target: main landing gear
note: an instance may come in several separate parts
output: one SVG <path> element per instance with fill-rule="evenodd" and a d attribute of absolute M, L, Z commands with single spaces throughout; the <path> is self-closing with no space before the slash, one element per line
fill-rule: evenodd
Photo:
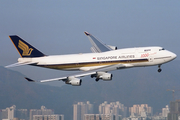
<path fill-rule="evenodd" d="M 93 74 L 92 73 L 91 78 L 97 77 L 97 75 Z M 98 82 L 99 80 L 99 78 L 96 78 L 95 81 Z"/>
<path fill-rule="evenodd" d="M 91 78 L 97 77 L 98 76 L 94 74 L 90 76 L 92 77 Z M 95 81 L 97 82 L 101 79 L 98 78 L 96 78 Z"/>
<path fill-rule="evenodd" d="M 159 67 L 158 71 L 160 74 L 161 70 L 162 72 L 161 65 L 158 65 L 158 69 Z"/>
<path fill-rule="evenodd" d="M 99 80 L 99 78 L 96 78 L 95 81 L 98 82 Z"/>

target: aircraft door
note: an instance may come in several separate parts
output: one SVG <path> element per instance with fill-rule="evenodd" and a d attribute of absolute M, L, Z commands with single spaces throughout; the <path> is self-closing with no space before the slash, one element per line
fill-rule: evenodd
<path fill-rule="evenodd" d="M 149 62 L 153 62 L 154 60 L 155 59 L 151 56 L 149 56 Z"/>
<path fill-rule="evenodd" d="M 135 58 L 136 58 L 140 57 L 137 55 L 139 55 L 138 52 L 138 48 L 136 48 L 135 51 Z"/>
<path fill-rule="evenodd" d="M 153 62 L 153 58 L 151 56 L 149 59 L 149 62 Z"/>

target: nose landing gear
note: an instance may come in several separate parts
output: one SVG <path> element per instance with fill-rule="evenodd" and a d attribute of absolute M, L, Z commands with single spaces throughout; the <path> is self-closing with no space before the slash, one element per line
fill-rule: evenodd
<path fill-rule="evenodd" d="M 158 69 L 159 67 L 158 71 L 160 74 L 161 70 L 162 72 L 161 65 L 158 65 Z"/>

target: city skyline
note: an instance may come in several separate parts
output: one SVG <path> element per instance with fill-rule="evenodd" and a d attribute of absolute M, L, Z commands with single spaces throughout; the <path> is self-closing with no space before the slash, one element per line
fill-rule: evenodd
<path fill-rule="evenodd" d="M 106 119 L 107 120 L 126 120 L 138 118 L 148 118 L 152 120 L 155 120 L 155 119 L 152 118 L 159 118 L 157 120 L 163 120 L 168 117 L 169 112 L 170 113 L 168 105 L 167 104 L 165 108 L 162 108 L 161 114 L 160 112 L 158 117 L 157 115 L 154 116 L 152 112 L 153 107 L 148 106 L 148 104 L 136 104 L 131 107 L 129 107 L 129 113 L 127 113 L 128 111 L 127 107 L 126 107 L 121 103 L 118 101 L 114 102 L 110 102 L 104 101 L 103 103 L 99 104 L 99 113 L 95 113 L 93 110 L 93 106 L 95 106 L 88 101 L 85 102 L 78 102 L 75 104 L 73 104 L 73 120 L 93 120 L 93 118 L 96 120 L 97 118 L 97 120 L 101 118 L 102 120 Z M 29 120 L 47 119 L 48 120 L 64 120 L 64 115 L 62 114 L 54 114 L 55 111 L 52 108 L 48 109 L 44 106 L 40 106 L 42 107 L 39 109 L 29 109 L 31 110 L 23 109 L 16 109 L 16 106 L 14 105 L 10 107 L 5 109 L 1 109 L 0 114 L 0 119 L 8 119 L 10 120 L 14 118 Z M 174 111 L 171 111 L 171 113 L 174 113 Z M 173 107 L 173 106 L 171 103 L 171 107 Z"/>
<path fill-rule="evenodd" d="M 8 107 L 5 109 L 0 109 L 0 119 L 14 120 L 15 119 L 20 120 L 18 119 L 23 120 L 37 120 L 41 119 L 54 120 L 64 120 L 64 115 L 60 114 L 54 114 L 54 110 L 50 109 L 48 109 L 44 106 L 40 106 L 42 107 L 39 109 L 16 109 L 16 105 L 14 105 L 12 106 L 8 108 Z"/>

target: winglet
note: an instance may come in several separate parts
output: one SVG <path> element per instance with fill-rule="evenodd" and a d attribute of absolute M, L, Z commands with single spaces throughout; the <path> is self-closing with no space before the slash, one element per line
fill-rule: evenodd
<path fill-rule="evenodd" d="M 87 36 L 90 41 L 92 45 L 92 49 L 91 47 L 92 52 L 99 53 L 108 51 L 112 50 L 110 47 L 105 44 L 104 44 L 99 40 L 89 33 L 85 31 L 86 32 L 84 32 L 86 36 Z"/>
<path fill-rule="evenodd" d="M 85 35 L 88 35 L 86 36 L 91 35 L 89 33 L 85 31 L 85 33 L 84 31 Z"/>
<path fill-rule="evenodd" d="M 25 77 L 26 80 L 30 82 L 35 82 L 35 81 L 29 78 Z"/>

